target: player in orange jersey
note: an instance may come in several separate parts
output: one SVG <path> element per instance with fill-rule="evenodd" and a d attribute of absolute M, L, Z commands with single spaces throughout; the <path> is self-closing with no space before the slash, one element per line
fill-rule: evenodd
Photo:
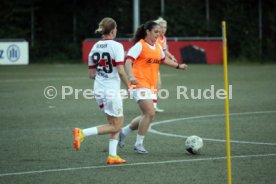
<path fill-rule="evenodd" d="M 155 21 L 155 22 L 160 25 L 160 35 L 157 40 L 157 42 L 161 45 L 164 52 L 166 56 L 175 62 L 177 62 L 177 61 L 173 55 L 168 51 L 167 39 L 165 35 L 167 30 L 167 21 L 160 17 Z M 159 71 L 158 76 L 157 89 L 155 94 L 154 95 L 153 104 L 154 102 L 154 107 L 157 113 L 158 112 L 164 112 L 164 110 L 159 108 L 158 109 L 157 102 L 158 102 L 157 97 L 157 93 L 161 88 L 162 83 L 161 78 L 160 72 Z"/>
<path fill-rule="evenodd" d="M 131 93 L 138 104 L 141 111 L 141 115 L 133 119 L 130 124 L 126 126 L 121 130 L 119 138 L 119 146 L 122 147 L 124 146 L 124 140 L 127 134 L 134 130 L 138 130 L 137 135 L 136 142 L 134 146 L 134 150 L 139 153 L 143 154 L 149 152 L 144 148 L 143 141 L 146 134 L 150 124 L 155 116 L 155 111 L 152 98 L 153 91 L 156 87 L 158 79 L 159 66 L 161 62 L 162 63 L 175 68 L 185 70 L 188 66 L 185 64 L 179 64 L 168 58 L 163 51 L 161 47 L 156 41 L 160 34 L 160 26 L 156 22 L 152 21 L 148 21 L 137 29 L 134 39 L 135 44 L 128 52 L 126 61 L 125 65 L 128 76 L 132 86 Z"/>
<path fill-rule="evenodd" d="M 167 39 L 165 35 L 167 30 L 167 21 L 160 17 L 154 21 L 160 25 L 160 35 L 157 40 L 162 47 L 164 52 L 165 52 L 166 57 L 168 57 L 175 62 L 177 62 L 176 58 L 168 51 Z"/>

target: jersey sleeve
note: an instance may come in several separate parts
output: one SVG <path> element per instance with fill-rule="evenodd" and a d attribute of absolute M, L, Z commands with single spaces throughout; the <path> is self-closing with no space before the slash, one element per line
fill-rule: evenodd
<path fill-rule="evenodd" d="M 129 49 L 131 50 L 129 50 L 127 55 L 127 59 L 129 58 L 133 60 L 136 60 L 141 53 L 142 51 L 142 46 L 141 42 L 137 42 L 134 46 Z"/>
<path fill-rule="evenodd" d="M 123 45 L 119 43 L 118 43 L 115 48 L 114 51 L 115 49 L 115 59 L 116 65 L 124 65 L 124 58 L 125 58 Z"/>

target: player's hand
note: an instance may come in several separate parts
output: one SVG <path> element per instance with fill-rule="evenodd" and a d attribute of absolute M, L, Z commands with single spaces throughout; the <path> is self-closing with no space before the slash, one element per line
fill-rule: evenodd
<path fill-rule="evenodd" d="M 89 78 L 91 79 L 95 79 L 96 75 L 96 72 L 91 70 L 89 73 Z"/>
<path fill-rule="evenodd" d="M 134 85 L 138 84 L 138 80 L 133 76 L 128 78 L 130 79 L 129 80 L 132 85 Z"/>
<path fill-rule="evenodd" d="M 184 64 L 179 64 L 179 69 L 183 70 L 187 70 L 188 69 L 188 65 Z"/>

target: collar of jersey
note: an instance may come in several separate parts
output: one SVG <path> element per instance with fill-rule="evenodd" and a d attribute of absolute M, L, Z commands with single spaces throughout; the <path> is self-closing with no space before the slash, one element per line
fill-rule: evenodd
<path fill-rule="evenodd" d="M 104 38 L 102 39 L 103 41 L 108 40 L 114 40 L 110 38 Z"/>
<path fill-rule="evenodd" d="M 144 39 L 143 39 L 145 43 L 149 46 L 150 49 L 154 50 L 156 48 L 156 44 L 155 43 L 152 45 L 149 43 Z"/>

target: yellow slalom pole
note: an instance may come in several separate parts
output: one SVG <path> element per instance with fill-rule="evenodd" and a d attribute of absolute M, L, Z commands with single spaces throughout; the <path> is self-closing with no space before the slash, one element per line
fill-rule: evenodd
<path fill-rule="evenodd" d="M 227 163 L 227 168 L 228 184 L 232 184 L 231 165 L 231 155 L 230 136 L 230 131 L 229 112 L 229 98 L 228 81 L 227 56 L 227 48 L 226 29 L 226 22 L 224 21 L 222 21 L 223 42 L 223 57 L 224 75 L 224 89 L 226 93 L 225 100 L 225 116 L 226 134 L 226 145 Z"/>

